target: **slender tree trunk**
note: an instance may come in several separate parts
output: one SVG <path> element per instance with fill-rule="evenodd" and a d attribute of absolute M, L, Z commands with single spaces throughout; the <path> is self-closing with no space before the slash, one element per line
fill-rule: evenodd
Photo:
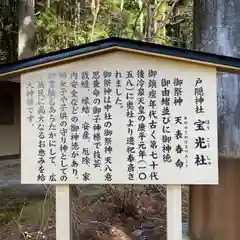
<path fill-rule="evenodd" d="M 218 124 L 219 146 L 219 176 L 220 184 L 217 186 L 190 186 L 190 231 L 193 237 L 202 240 L 240 240 L 240 230 L 239 225 L 240 219 L 240 180 L 239 176 L 240 170 L 240 150 L 239 146 L 240 140 L 240 133 L 239 129 L 240 125 L 240 85 L 239 76 L 225 73 L 218 73 Z M 195 37 L 194 41 L 196 49 L 208 52 L 216 53 L 231 56 L 240 57 L 240 43 L 239 39 L 240 29 L 240 0 L 195 0 Z"/>
<path fill-rule="evenodd" d="M 18 11 L 19 24 L 18 37 L 18 60 L 28 58 L 34 55 L 34 42 L 35 30 L 34 32 L 35 17 L 34 10 L 35 0 L 19 0 Z M 20 140 L 19 149 L 21 155 L 21 138 Z"/>
<path fill-rule="evenodd" d="M 34 9 L 35 1 L 33 0 L 19 0 L 19 10 L 18 14 L 19 18 L 19 24 L 18 45 L 18 59 L 22 59 L 30 57 L 34 55 L 34 26 L 35 20 Z"/>

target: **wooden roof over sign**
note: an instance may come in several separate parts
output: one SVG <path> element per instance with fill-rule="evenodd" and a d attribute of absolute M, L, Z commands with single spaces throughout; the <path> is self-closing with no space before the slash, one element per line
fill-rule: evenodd
<path fill-rule="evenodd" d="M 15 75 L 19 75 L 25 72 L 29 72 L 41 68 L 67 63 L 71 61 L 75 61 L 83 57 L 99 54 L 116 50 L 120 50 L 125 51 L 138 53 L 146 55 L 150 55 L 175 60 L 200 64 L 215 67 L 219 71 L 239 74 L 240 70 L 240 59 L 232 57 L 191 50 L 188 50 L 180 48 L 166 46 L 145 42 L 114 37 L 97 41 L 79 46 L 49 53 L 44 55 L 41 55 L 8 64 L 0 65 L 0 78 L 7 77 L 11 77 Z"/>

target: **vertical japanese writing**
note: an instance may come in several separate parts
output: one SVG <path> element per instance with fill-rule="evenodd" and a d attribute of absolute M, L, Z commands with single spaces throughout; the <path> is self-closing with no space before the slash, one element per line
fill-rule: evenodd
<path fill-rule="evenodd" d="M 67 141 L 68 137 L 68 123 L 69 117 L 67 111 L 68 102 L 67 89 L 67 73 L 65 72 L 61 72 L 59 73 L 60 81 L 60 173 L 61 171 L 60 177 L 60 181 L 67 181 L 68 177 L 67 175 L 68 169 L 68 159 L 67 152 L 69 148 Z"/>
<path fill-rule="evenodd" d="M 148 176 L 147 175 L 146 171 L 149 163 L 147 161 L 147 157 L 146 140 L 145 142 L 146 136 L 146 117 L 145 100 L 146 102 L 145 95 L 145 81 L 144 77 L 145 73 L 143 69 L 141 69 L 137 71 L 137 118 L 138 122 L 137 127 L 137 136 L 140 142 L 138 143 L 137 150 L 138 164 L 138 168 L 140 171 L 138 176 L 140 180 L 146 180 Z"/>
<path fill-rule="evenodd" d="M 194 94 L 195 98 L 195 111 L 197 114 L 204 113 L 204 105 L 203 107 L 204 100 L 204 96 L 203 83 L 202 79 L 198 78 L 197 79 L 195 82 Z"/>
<path fill-rule="evenodd" d="M 160 164 L 156 162 L 159 156 L 158 153 L 158 144 L 156 140 L 158 116 L 157 118 L 157 80 L 156 82 L 157 71 L 151 69 L 149 70 L 148 71 L 148 110 L 149 108 L 148 115 L 149 119 L 150 137 L 150 151 L 151 161 L 150 165 L 151 169 L 150 178 L 152 180 L 158 180 L 158 173 L 155 168 Z"/>
<path fill-rule="evenodd" d="M 26 102 L 28 113 L 27 118 L 29 123 L 33 124 L 34 116 L 34 96 L 35 90 L 31 79 L 29 79 L 26 85 Z"/>
<path fill-rule="evenodd" d="M 45 108 L 44 104 L 45 94 L 45 87 L 44 80 L 41 78 L 38 82 L 38 100 L 37 102 L 38 108 L 37 110 L 38 116 L 37 122 L 38 126 L 38 172 L 37 181 L 44 181 L 46 180 L 45 171 L 46 155 L 46 143 L 45 128 L 45 124 L 44 120 L 46 111 Z"/>
<path fill-rule="evenodd" d="M 182 93 L 183 92 L 182 89 L 183 80 L 178 78 L 174 78 L 174 86 L 173 93 L 174 97 L 173 102 L 175 106 L 181 106 L 183 102 Z"/>
<path fill-rule="evenodd" d="M 210 146 L 210 140 L 206 133 L 210 129 L 209 124 L 210 124 L 209 120 L 204 120 L 206 119 L 199 118 L 194 122 L 195 130 L 197 136 L 195 139 L 195 150 L 196 148 L 195 164 L 198 166 L 207 165 L 211 165 L 211 161 L 210 157 L 206 154 L 207 150 Z M 194 94 L 196 107 L 195 105 L 195 112 L 200 116 L 204 116 L 205 111 L 204 106 L 204 94 L 203 81 L 201 78 L 197 78 L 195 82 Z"/>
<path fill-rule="evenodd" d="M 78 162 L 80 148 L 79 143 L 80 137 L 79 133 L 80 129 L 79 124 L 79 92 L 78 88 L 79 86 L 78 77 L 78 73 L 76 72 L 72 72 L 70 76 L 70 96 L 71 102 L 70 100 L 71 112 L 71 120 L 70 118 L 71 125 L 70 129 L 71 133 L 71 163 L 72 173 L 78 180 L 79 172 L 78 173 L 79 166 L 79 160 Z"/>
<path fill-rule="evenodd" d="M 94 144 L 93 157 L 94 162 L 93 164 L 95 168 L 101 168 L 102 163 L 101 162 L 101 157 L 102 159 L 100 148 L 102 139 L 101 132 L 102 127 L 101 124 L 101 120 L 103 120 L 100 116 L 102 110 L 101 106 L 100 91 L 100 75 L 99 71 L 94 71 L 93 74 L 92 79 L 93 77 L 93 93 L 92 93 L 94 97 L 93 98 L 93 140 Z"/>
<path fill-rule="evenodd" d="M 209 120 L 205 120 L 197 119 L 194 123 L 194 129 L 197 135 L 197 136 L 195 139 L 195 148 L 197 152 L 195 158 L 195 164 L 198 166 L 207 165 L 211 165 L 211 160 L 209 156 L 207 154 L 206 156 L 206 151 L 210 146 L 210 141 L 206 134 L 210 129 L 210 122 Z"/>
<path fill-rule="evenodd" d="M 182 140 L 184 136 L 183 135 L 183 117 L 181 116 L 176 116 L 175 119 L 175 124 L 176 128 L 175 139 L 177 143 L 176 148 L 175 150 L 177 155 L 177 159 L 175 163 L 178 168 L 182 169 L 183 165 L 184 165 L 182 157 L 183 157 L 182 154 L 184 150 L 183 148 L 183 144 Z"/>
<path fill-rule="evenodd" d="M 177 158 L 175 164 L 181 170 L 184 165 L 183 158 L 184 158 L 183 153 L 184 155 L 184 133 L 183 135 L 184 127 L 184 116 L 175 116 L 175 122 L 174 122 L 176 129 L 175 136 L 176 146 L 176 150 L 175 148 Z M 173 102 L 176 108 L 182 107 L 181 106 L 183 102 L 182 93 L 183 95 L 183 80 L 182 80 L 178 78 L 174 78 L 173 83 L 174 89 L 173 87 L 173 92 L 174 98 Z"/>
<path fill-rule="evenodd" d="M 171 121 L 170 102 L 170 89 L 169 89 L 171 81 L 164 78 L 162 78 L 161 81 L 161 93 L 162 99 L 161 97 L 162 115 L 162 148 L 163 158 L 163 162 L 168 162 L 168 163 L 172 162 L 172 158 L 170 153 L 172 148 L 171 143 L 172 143 L 171 130 L 170 123 L 171 125 Z"/>
<path fill-rule="evenodd" d="M 126 109 L 127 127 L 127 135 L 126 144 L 128 171 L 128 179 L 130 180 L 134 180 L 135 176 L 134 172 L 135 170 L 135 147 L 134 126 L 134 119 L 135 115 L 134 108 L 135 108 L 134 103 L 134 92 L 135 88 L 134 83 L 134 78 L 132 72 L 133 71 L 127 71 L 126 74 L 125 99 L 126 105 Z"/>
<path fill-rule="evenodd" d="M 89 143 L 91 138 L 90 135 L 90 130 L 91 126 L 88 120 L 85 120 L 82 124 L 82 142 L 81 155 L 81 159 L 83 167 L 87 167 L 89 169 L 82 173 L 82 178 L 84 182 L 90 181 L 91 177 L 90 166 L 91 168 L 91 161 L 89 147 L 88 143 Z M 90 76 L 89 71 L 83 71 L 81 74 L 81 85 L 82 95 L 83 93 L 81 100 L 81 116 L 86 117 L 90 120 L 88 117 L 90 116 L 90 100 L 88 96 L 85 93 L 90 91 Z"/>
<path fill-rule="evenodd" d="M 48 137 L 49 157 L 50 162 L 55 166 L 56 166 L 56 154 L 57 150 L 56 147 L 56 131 L 57 127 L 56 124 L 56 78 L 56 74 L 49 74 L 48 79 L 49 84 L 48 85 L 48 115 L 49 119 L 48 132 Z M 51 173 L 51 174 L 49 177 L 49 181 L 54 182 L 56 181 L 56 175 L 55 173 Z"/>
<path fill-rule="evenodd" d="M 104 171 L 105 177 L 105 181 L 109 182 L 112 181 L 112 150 L 113 152 L 112 145 L 112 96 L 112 82 L 111 78 L 112 76 L 112 72 L 106 71 L 103 72 L 104 84 L 104 134 L 104 142 L 105 162 L 105 166 Z M 105 134 L 106 132 L 111 133 L 109 134 Z"/>
<path fill-rule="evenodd" d="M 216 93 L 213 97 L 212 91 L 216 88 L 214 80 L 215 71 L 197 70 L 191 71 L 187 68 L 183 71 L 166 71 L 169 67 L 166 61 L 159 60 L 160 71 L 157 64 L 149 62 L 145 64 L 143 58 L 136 63 L 134 58 L 125 58 L 124 53 L 110 55 L 104 63 L 99 61 L 97 66 L 93 66 L 87 62 L 81 62 L 81 70 L 76 70 L 77 64 L 63 66 L 27 74 L 22 76 L 22 126 L 25 130 L 22 140 L 24 159 L 23 163 L 26 167 L 30 160 L 35 159 L 34 169 L 28 176 L 26 170 L 23 171 L 23 183 L 59 184 L 141 184 L 170 184 L 174 182 L 183 183 L 212 183 L 216 182 L 217 155 L 216 106 L 211 102 L 216 100 Z M 122 59 L 128 64 L 124 66 L 118 64 L 106 65 L 110 57 Z M 193 78 L 193 72 L 200 74 Z M 174 69 L 179 69 L 173 63 Z"/>

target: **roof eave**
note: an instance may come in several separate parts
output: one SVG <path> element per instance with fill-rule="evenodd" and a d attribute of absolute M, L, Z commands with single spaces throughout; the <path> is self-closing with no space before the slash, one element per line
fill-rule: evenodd
<path fill-rule="evenodd" d="M 99 54 L 115 50 L 121 50 L 131 52 L 135 52 L 147 55 L 154 55 L 160 57 L 205 65 L 215 67 L 219 71 L 239 74 L 240 70 L 240 59 L 227 56 L 218 55 L 209 53 L 189 50 L 173 47 L 164 46 L 156 44 L 127 39 L 115 38 L 108 38 L 110 39 L 101 40 L 78 47 L 71 48 L 54 52 L 41 56 L 34 57 L 27 59 L 18 61 L 12 64 L 5 64 L 0 67 L 0 78 L 10 77 L 22 74 L 27 71 L 33 71 L 40 68 L 54 66 L 52 65 L 62 64 L 92 55 Z"/>

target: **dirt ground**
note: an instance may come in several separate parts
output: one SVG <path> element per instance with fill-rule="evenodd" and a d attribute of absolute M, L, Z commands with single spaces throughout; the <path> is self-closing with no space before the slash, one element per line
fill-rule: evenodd
<path fill-rule="evenodd" d="M 102 188 L 97 194 L 88 194 L 84 196 L 80 191 L 75 189 L 72 208 L 74 239 L 97 240 L 132 240 L 137 239 L 142 240 L 146 239 L 155 240 L 165 240 L 166 220 L 166 213 L 165 188 L 162 186 L 156 186 L 150 189 L 145 186 L 138 187 L 130 186 L 110 186 Z M 55 239 L 55 209 L 54 194 L 49 191 L 43 199 L 10 199 L 4 210 L 0 214 L 0 240 L 6 240 L 31 239 L 42 239 L 51 240 Z M 183 195 L 183 221 L 187 221 L 187 204 L 188 192 L 184 188 Z"/>

